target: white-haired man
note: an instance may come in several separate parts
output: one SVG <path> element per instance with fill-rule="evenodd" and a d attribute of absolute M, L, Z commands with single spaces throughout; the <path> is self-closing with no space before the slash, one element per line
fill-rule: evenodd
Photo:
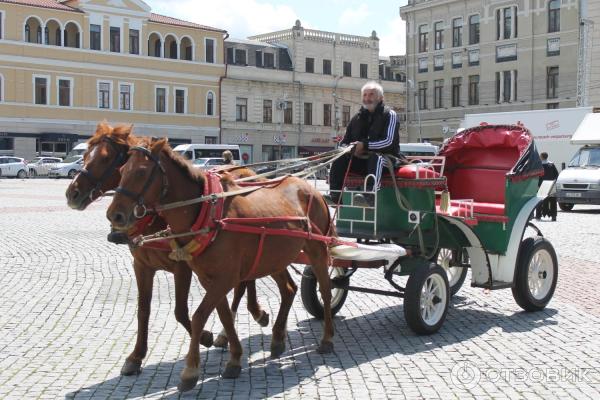
<path fill-rule="evenodd" d="M 358 113 L 352 118 L 347 127 L 345 135 L 341 143 L 347 145 L 354 145 L 355 149 L 353 155 L 348 154 L 340 158 L 333 163 L 330 172 L 330 194 L 325 196 L 327 201 L 335 204 L 339 203 L 340 191 L 344 183 L 344 176 L 351 160 L 350 171 L 365 175 L 371 174 L 376 177 L 375 182 L 369 178 L 367 190 L 377 190 L 385 167 L 384 159 L 380 154 L 389 154 L 399 158 L 403 158 L 399 151 L 399 123 L 396 112 L 383 104 L 384 95 L 382 86 L 376 82 L 372 81 L 365 84 L 361 89 L 362 101 L 362 106 Z M 361 206 L 373 206 L 373 196 L 366 196 L 356 195 L 353 204 Z"/>

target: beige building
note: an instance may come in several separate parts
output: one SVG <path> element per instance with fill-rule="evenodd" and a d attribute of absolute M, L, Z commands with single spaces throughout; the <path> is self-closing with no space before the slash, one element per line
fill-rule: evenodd
<path fill-rule="evenodd" d="M 321 31 L 303 28 L 298 20 L 292 29 L 255 36 L 248 39 L 228 39 L 225 43 L 227 58 L 227 74 L 222 83 L 222 135 L 224 143 L 239 144 L 246 161 L 253 162 L 309 155 L 334 148 L 334 137 L 345 134 L 345 127 L 350 119 L 360 108 L 360 89 L 368 80 L 379 80 L 379 41 L 375 33 L 367 37 Z M 405 83 L 382 80 L 386 102 L 404 116 L 405 100 Z"/>
<path fill-rule="evenodd" d="M 579 0 L 409 0 L 408 5 L 400 8 L 400 14 L 406 22 L 407 50 L 408 115 L 409 140 L 441 140 L 455 132 L 465 113 L 505 112 L 576 106 L 578 96 Z"/>
<path fill-rule="evenodd" d="M 112 123 L 133 123 L 137 134 L 167 136 L 175 143 L 194 142 L 218 142 L 220 133 L 220 103 L 219 82 L 225 71 L 223 42 L 226 31 L 152 13 L 148 4 L 138 0 L 79 0 L 65 1 L 43 0 L 0 0 L 0 155 L 10 154 L 29 158 L 37 154 L 64 156 L 78 140 L 83 140 L 93 133 L 98 121 L 106 120 Z"/>

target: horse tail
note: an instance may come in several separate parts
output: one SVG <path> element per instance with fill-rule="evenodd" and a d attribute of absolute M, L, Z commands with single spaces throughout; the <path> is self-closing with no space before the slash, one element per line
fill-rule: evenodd
<path fill-rule="evenodd" d="M 321 195 L 321 200 L 325 207 L 327 211 L 327 215 L 328 221 L 327 228 L 324 235 L 332 237 L 338 237 L 337 232 L 335 226 L 334 221 L 332 218 L 329 207 L 325 201 L 325 200 Z"/>

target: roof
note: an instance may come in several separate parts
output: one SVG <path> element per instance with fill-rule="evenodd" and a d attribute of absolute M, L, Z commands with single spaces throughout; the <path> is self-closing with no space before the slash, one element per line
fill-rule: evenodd
<path fill-rule="evenodd" d="M 171 25 L 176 26 L 186 27 L 198 29 L 209 30 L 217 32 L 221 32 L 225 33 L 226 31 L 224 30 L 208 26 L 198 24 L 191 22 L 186 21 L 175 18 L 153 13 L 152 13 L 150 17 L 149 21 L 152 22 Z"/>
<path fill-rule="evenodd" d="M 588 113 L 585 117 L 576 130 L 571 139 L 571 143 L 580 145 L 591 144 L 600 144 L 600 135 L 598 131 L 598 124 L 600 121 L 600 114 L 596 113 Z"/>
<path fill-rule="evenodd" d="M 282 48 L 286 49 L 289 48 L 285 45 L 278 43 L 269 43 L 257 40 L 245 39 L 232 38 L 228 38 L 227 40 L 226 38 L 226 43 L 233 43 L 257 46 L 275 48 Z"/>
<path fill-rule="evenodd" d="M 77 12 L 83 12 L 76 8 L 65 5 L 55 0 L 0 0 L 0 2 L 7 3 L 17 4 L 22 5 L 42 8 L 53 9 L 64 11 Z"/>

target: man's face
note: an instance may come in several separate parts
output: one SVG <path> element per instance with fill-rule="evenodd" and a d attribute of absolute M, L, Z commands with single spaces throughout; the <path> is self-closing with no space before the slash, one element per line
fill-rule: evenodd
<path fill-rule="evenodd" d="M 378 94 L 378 92 L 374 89 L 365 89 L 362 95 L 362 103 L 365 108 L 370 111 L 374 111 L 377 105 L 381 100 L 381 99 Z"/>

